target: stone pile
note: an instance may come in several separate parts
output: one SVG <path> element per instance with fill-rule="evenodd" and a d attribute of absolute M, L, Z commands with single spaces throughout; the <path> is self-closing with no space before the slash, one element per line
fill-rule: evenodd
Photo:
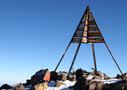
<path fill-rule="evenodd" d="M 98 71 L 96 75 L 95 74 L 94 72 L 88 72 L 81 69 L 79 69 L 75 72 L 68 75 L 68 73 L 63 71 L 64 72 L 59 72 L 51 71 L 51 72 L 47 69 L 43 69 L 39 71 L 35 73 L 36 74 L 31 77 L 31 80 L 27 80 L 27 83 L 23 84 L 16 85 L 12 90 L 127 90 L 127 73 L 126 73 L 122 75 L 117 75 L 116 77 L 112 78 L 109 77 L 105 74 Z M 3 85 L 6 86 L 8 85 Z M 1 88 L 0 90 L 2 90 Z"/>
<path fill-rule="evenodd" d="M 127 73 L 122 74 L 124 75 L 119 75 L 119 74 L 114 78 L 120 79 L 127 80 Z"/>
<path fill-rule="evenodd" d="M 44 82 L 39 83 L 35 83 L 37 84 L 33 86 L 35 87 L 34 90 L 40 90 L 40 89 L 36 87 L 38 87 L 41 86 L 41 90 L 42 90 L 42 86 L 43 87 L 43 90 L 127 90 L 127 84 L 126 79 L 127 75 L 126 73 L 122 76 L 118 75 L 117 77 L 113 78 L 108 77 L 106 74 L 102 73 L 99 70 L 95 76 L 95 73 L 93 72 L 88 72 L 81 69 L 78 69 L 77 71 L 73 73 L 68 75 L 66 72 L 58 72 L 58 73 L 53 71 L 51 72 L 50 73 L 50 81 L 46 82 L 42 80 Z M 123 79 L 124 76 L 124 81 Z"/>

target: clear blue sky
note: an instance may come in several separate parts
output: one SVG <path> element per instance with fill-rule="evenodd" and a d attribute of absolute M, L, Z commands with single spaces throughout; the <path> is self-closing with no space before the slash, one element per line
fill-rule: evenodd
<path fill-rule="evenodd" d="M 20 82 L 25 82 L 25 80 L 30 78 L 35 72 L 43 68 L 49 68 L 50 70 L 54 70 L 55 66 L 63 53 L 73 34 L 86 7 L 88 0 L 85 2 L 82 0 L 0 0 L 0 62 L 0 83 L 4 83 L 6 82 L 12 84 Z M 127 58 L 127 42 L 126 38 L 127 32 L 127 22 L 126 24 L 127 18 L 127 10 L 126 12 L 127 4 L 127 0 L 93 0 L 90 7 L 103 34 L 113 53 L 117 60 L 120 65 L 123 72 L 127 72 L 127 66 L 126 62 Z M 115 75 L 119 72 L 108 53 L 103 44 L 98 44 L 94 46 L 96 46 L 97 58 L 98 69 L 103 72 L 111 76 Z M 91 71 L 91 67 L 93 67 L 93 61 L 91 52 L 90 45 L 82 45 L 74 67 L 76 69 L 80 67 L 89 71 Z M 76 45 L 72 45 L 59 69 L 60 70 L 68 70 L 71 61 L 74 54 L 75 49 Z"/>

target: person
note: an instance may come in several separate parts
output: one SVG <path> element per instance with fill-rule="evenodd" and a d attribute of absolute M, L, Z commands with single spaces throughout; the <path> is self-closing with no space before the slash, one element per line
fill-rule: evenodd
<path fill-rule="evenodd" d="M 83 78 L 83 73 L 84 73 L 82 69 L 78 69 L 76 72 L 76 78 L 77 82 L 75 84 L 73 88 L 75 90 L 89 90 L 88 84 L 86 79 L 85 78 L 84 76 Z"/>

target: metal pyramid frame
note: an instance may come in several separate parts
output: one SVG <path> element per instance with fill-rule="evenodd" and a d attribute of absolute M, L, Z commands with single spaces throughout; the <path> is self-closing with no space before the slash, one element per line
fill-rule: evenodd
<path fill-rule="evenodd" d="M 116 65 L 121 74 L 123 74 L 122 71 L 119 66 L 111 51 L 108 46 L 100 30 L 99 29 L 99 28 L 95 20 L 93 15 L 92 14 L 90 10 L 90 8 L 88 5 L 82 17 L 76 30 L 72 38 L 67 47 L 56 67 L 54 71 L 56 71 L 57 70 L 65 55 L 71 44 L 72 43 L 78 43 L 78 44 L 74 57 L 69 70 L 68 74 L 70 73 L 72 69 L 76 59 L 79 49 L 81 45 L 81 44 L 85 43 L 83 44 L 87 44 L 91 43 L 92 52 L 94 61 L 94 69 L 95 75 L 97 75 L 97 71 L 96 58 L 94 47 L 94 44 L 97 43 L 103 43 L 106 47 L 108 51 Z"/>

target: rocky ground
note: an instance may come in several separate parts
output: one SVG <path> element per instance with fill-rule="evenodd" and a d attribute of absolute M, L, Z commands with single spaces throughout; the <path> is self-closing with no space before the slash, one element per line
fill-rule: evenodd
<path fill-rule="evenodd" d="M 112 78 L 108 77 L 106 74 L 99 72 L 97 72 L 96 76 L 94 72 L 88 72 L 84 70 L 80 69 L 77 70 L 77 71 L 70 74 L 69 75 L 65 72 L 55 72 L 53 71 L 51 72 L 47 69 L 43 70 L 41 70 L 35 73 L 36 74 L 32 76 L 30 80 L 26 80 L 28 81 L 24 84 L 19 84 L 14 86 L 10 86 L 6 84 L 2 85 L 0 89 L 1 90 L 127 90 L 127 82 L 126 77 L 127 79 L 127 73 L 126 73 L 122 75 L 117 75 L 116 77 Z"/>

